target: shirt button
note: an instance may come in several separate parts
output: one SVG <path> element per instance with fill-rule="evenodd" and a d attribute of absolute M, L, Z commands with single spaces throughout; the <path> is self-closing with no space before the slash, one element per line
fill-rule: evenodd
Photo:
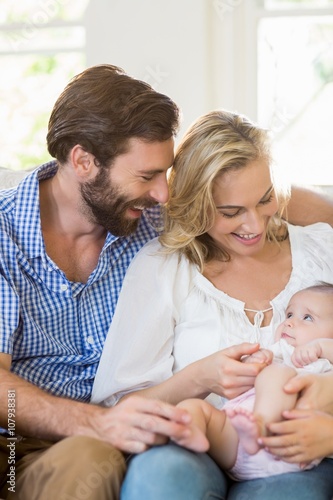
<path fill-rule="evenodd" d="M 68 285 L 66 284 L 61 284 L 60 288 L 62 292 L 63 291 L 66 291 L 68 289 Z"/>
<path fill-rule="evenodd" d="M 89 344 L 94 344 L 94 339 L 92 335 L 89 335 L 86 339 Z"/>

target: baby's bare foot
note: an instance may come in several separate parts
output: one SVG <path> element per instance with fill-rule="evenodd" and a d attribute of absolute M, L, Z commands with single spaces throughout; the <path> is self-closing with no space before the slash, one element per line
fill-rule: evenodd
<path fill-rule="evenodd" d="M 260 433 L 262 426 L 260 420 L 251 412 L 243 408 L 239 407 L 237 408 L 225 410 L 227 414 L 230 419 L 231 423 L 237 432 L 239 440 L 243 447 L 246 452 L 250 454 L 254 454 L 258 452 L 260 448 L 258 443 L 258 439 L 262 433 Z"/>

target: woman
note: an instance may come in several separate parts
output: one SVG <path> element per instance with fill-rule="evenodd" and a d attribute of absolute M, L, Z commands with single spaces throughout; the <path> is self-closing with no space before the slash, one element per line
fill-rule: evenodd
<path fill-rule="evenodd" d="M 327 224 L 318 224 L 304 228 L 287 225 L 281 218 L 289 197 L 278 185 L 272 174 L 270 148 L 267 133 L 241 115 L 217 110 L 197 120 L 187 133 L 178 149 L 170 179 L 170 199 L 167 205 L 165 232 L 160 239 L 147 244 L 134 260 L 126 277 L 102 356 L 93 391 L 93 401 L 98 402 L 107 399 L 107 404 L 113 404 L 126 394 L 139 390 L 148 397 L 162 399 L 175 404 L 184 399 L 194 397 L 207 398 L 215 407 L 223 407 L 224 398 L 233 398 L 252 387 L 256 376 L 264 366 L 259 363 L 240 363 L 241 357 L 273 343 L 275 328 L 283 320 L 286 304 L 296 291 L 321 281 L 333 282 L 333 231 Z M 316 475 L 304 491 L 299 485 L 305 483 L 312 471 L 296 473 L 288 485 L 297 484 L 297 492 L 292 488 L 285 492 L 280 488 L 287 485 L 283 475 L 269 487 L 267 481 L 253 487 L 254 481 L 233 486 L 228 497 L 232 498 L 242 486 L 249 496 L 273 499 L 275 494 L 304 499 L 309 492 L 318 499 L 330 498 L 333 490 L 333 478 L 327 486 L 320 474 L 326 477 L 328 468 L 333 471 L 333 462 L 325 459 L 316 470 Z M 147 460 L 150 453 L 154 454 L 155 464 L 166 460 L 165 447 L 135 458 L 129 470 L 135 470 L 135 462 Z M 167 498 L 165 490 L 150 497 L 140 484 L 140 492 L 143 498 Z M 110 363 L 111 358 L 116 351 L 119 363 Z M 215 490 L 224 495 L 222 481 Z M 124 497 L 136 498 L 127 492 L 125 480 Z"/>

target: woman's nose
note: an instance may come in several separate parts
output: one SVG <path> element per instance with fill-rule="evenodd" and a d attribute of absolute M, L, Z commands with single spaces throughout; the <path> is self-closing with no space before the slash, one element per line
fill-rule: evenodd
<path fill-rule="evenodd" d="M 261 215 L 258 210 L 254 209 L 254 210 L 248 212 L 247 215 L 246 226 L 247 224 L 247 230 L 251 233 L 256 234 L 260 234 L 264 231 L 265 225 L 264 219 Z"/>

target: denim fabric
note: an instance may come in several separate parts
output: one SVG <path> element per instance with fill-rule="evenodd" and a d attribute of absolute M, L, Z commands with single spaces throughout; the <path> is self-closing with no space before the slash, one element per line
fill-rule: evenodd
<path fill-rule="evenodd" d="M 175 445 L 167 445 L 153 448 L 142 454 L 135 456 L 130 462 L 121 491 L 120 500 L 213 500 L 226 499 L 227 479 L 212 459 L 206 454 L 196 454 Z"/>
<path fill-rule="evenodd" d="M 261 479 L 256 479 L 233 484 L 228 493 L 228 500 L 320 500 L 332 500 L 333 496 L 333 459 L 325 459 L 316 467 L 307 471 L 277 475 Z"/>
<path fill-rule="evenodd" d="M 324 459 L 318 467 L 302 472 L 282 474 L 266 478 L 234 483 L 230 481 L 209 456 L 205 454 L 196 454 L 175 445 L 168 445 L 153 448 L 131 459 L 121 491 L 121 500 L 214 500 L 218 499 L 237 500 L 287 500 L 333 500 L 333 459 Z M 227 495 L 228 481 L 230 485 Z"/>

